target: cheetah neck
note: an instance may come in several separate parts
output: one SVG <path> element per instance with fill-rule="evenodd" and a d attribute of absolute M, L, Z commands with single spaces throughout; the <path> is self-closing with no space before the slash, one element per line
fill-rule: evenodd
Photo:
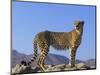
<path fill-rule="evenodd" d="M 79 36 L 80 35 L 82 34 L 82 31 L 80 31 L 75 28 L 75 30 Z"/>

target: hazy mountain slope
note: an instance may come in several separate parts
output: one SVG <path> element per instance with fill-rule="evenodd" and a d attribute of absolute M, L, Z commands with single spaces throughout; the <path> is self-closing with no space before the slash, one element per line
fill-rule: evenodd
<path fill-rule="evenodd" d="M 94 59 L 90 59 L 86 61 L 85 60 L 85 64 L 89 66 L 95 66 L 96 64 L 96 60 Z"/>

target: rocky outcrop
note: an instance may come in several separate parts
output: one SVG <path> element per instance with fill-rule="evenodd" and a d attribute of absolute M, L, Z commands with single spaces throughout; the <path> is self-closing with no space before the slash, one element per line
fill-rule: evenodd
<path fill-rule="evenodd" d="M 67 64 L 53 65 L 46 65 L 47 67 L 45 71 L 45 72 L 49 72 L 62 71 L 67 71 L 80 70 L 84 70 L 91 69 L 91 67 L 87 66 L 83 63 L 79 63 L 74 65 L 76 66 L 72 68 Z M 12 74 L 22 74 L 25 73 L 23 74 L 33 73 L 42 72 L 38 67 L 34 67 L 25 65 L 18 64 L 13 68 L 12 69 Z"/>

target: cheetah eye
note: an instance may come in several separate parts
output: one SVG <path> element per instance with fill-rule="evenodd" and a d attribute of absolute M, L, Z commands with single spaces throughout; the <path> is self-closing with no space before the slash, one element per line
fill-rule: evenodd
<path fill-rule="evenodd" d="M 81 27 L 77 26 L 76 25 L 76 29 L 79 29 Z"/>

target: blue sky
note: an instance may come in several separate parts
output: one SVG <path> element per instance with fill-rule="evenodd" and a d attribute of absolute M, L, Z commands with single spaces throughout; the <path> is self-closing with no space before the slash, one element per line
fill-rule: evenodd
<path fill-rule="evenodd" d="M 95 33 L 96 35 L 95 28 L 95 6 L 85 6 L 77 5 L 59 4 L 53 4 L 41 3 L 23 2 L 19 2 L 13 1 L 12 4 L 12 48 L 17 50 L 19 52 L 27 54 L 32 54 L 33 50 L 33 48 L 32 41 L 37 33 L 43 31 L 48 30 L 58 32 L 66 32 L 71 31 L 74 27 L 73 23 L 75 19 L 76 20 L 83 20 L 85 22 L 84 27 L 83 35 L 82 40 L 82 42 L 79 48 L 78 47 L 76 58 L 78 59 L 85 60 L 93 58 L 95 58 Z M 64 51 L 56 51 L 54 48 L 50 47 L 50 53 L 59 54 L 64 56 L 69 57 L 69 52 L 68 50 Z"/>

